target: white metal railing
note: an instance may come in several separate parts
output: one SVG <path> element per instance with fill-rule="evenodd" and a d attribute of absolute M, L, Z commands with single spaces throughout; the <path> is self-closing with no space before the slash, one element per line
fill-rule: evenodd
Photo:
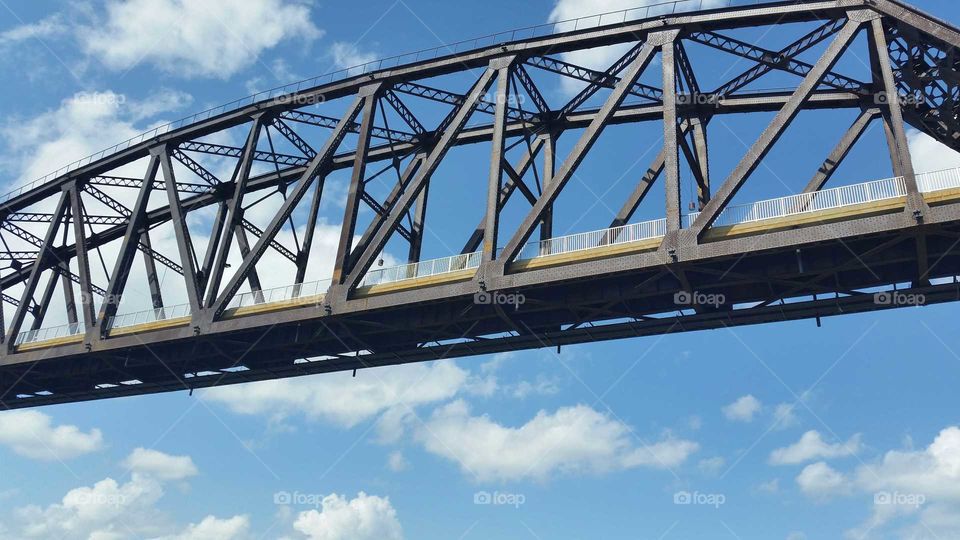
<path fill-rule="evenodd" d="M 360 285 L 367 286 L 397 282 L 407 280 L 438 275 L 470 269 L 478 268 L 481 262 L 482 252 L 473 252 L 475 253 L 463 254 L 454 256 L 368 271 Z"/>
<path fill-rule="evenodd" d="M 525 260 L 554 255 L 579 251 L 606 246 L 629 243 L 652 238 L 663 237 L 666 233 L 666 218 L 627 225 L 614 228 L 581 233 L 528 243 L 517 256 L 517 260 Z"/>
<path fill-rule="evenodd" d="M 918 188 L 921 192 L 933 192 L 943 190 L 960 188 L 960 168 L 949 169 L 918 174 L 916 176 Z"/>
<path fill-rule="evenodd" d="M 906 195 L 906 186 L 903 177 L 897 177 L 828 189 L 810 193 L 799 194 L 747 204 L 729 206 L 718 216 L 713 225 L 722 226 L 741 224 L 799 214 L 808 213 L 899 197 Z"/>
<path fill-rule="evenodd" d="M 295 300 L 299 298 L 310 298 L 325 295 L 332 283 L 331 279 L 310 282 L 239 294 L 235 295 L 232 301 L 228 303 L 227 309 L 247 307 L 256 305 L 274 303 Z"/>
<path fill-rule="evenodd" d="M 160 136 L 202 121 L 230 113 L 260 102 L 275 100 L 287 100 L 291 103 L 299 103 L 300 93 L 342 80 L 394 68 L 503 43 L 639 20 L 687 11 L 768 3 L 777 0 L 669 0 L 650 5 L 512 30 L 376 60 L 268 90 L 159 126 L 116 145 L 76 161 L 0 196 L 0 202 L 5 202 L 80 168 Z M 305 99 L 303 105 L 311 105 Z"/>
<path fill-rule="evenodd" d="M 85 328 L 84 323 L 79 322 L 59 326 L 25 331 L 19 333 L 16 338 L 15 343 L 16 346 L 32 343 L 45 341 L 77 335 L 82 334 Z"/>
<path fill-rule="evenodd" d="M 179 305 L 169 306 L 124 314 L 119 314 L 114 316 L 109 319 L 107 328 L 112 329 L 125 328 L 155 322 L 180 318 L 191 316 L 191 307 L 188 303 Z"/>

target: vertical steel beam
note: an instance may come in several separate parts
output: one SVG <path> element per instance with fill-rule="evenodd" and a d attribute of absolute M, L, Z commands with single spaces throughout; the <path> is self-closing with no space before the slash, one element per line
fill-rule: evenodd
<path fill-rule="evenodd" d="M 315 183 L 314 191 L 307 220 L 305 234 L 303 243 L 297 257 L 297 267 L 295 283 L 300 285 L 304 282 L 311 252 L 321 205 L 326 176 L 320 176 Z"/>
<path fill-rule="evenodd" d="M 876 18 L 871 21 L 870 43 L 876 54 L 876 61 L 879 68 L 879 81 L 882 85 L 885 105 L 889 112 L 889 125 L 896 147 L 894 162 L 899 164 L 900 175 L 904 178 L 907 191 L 907 212 L 923 214 L 928 208 L 918 189 L 914 168 L 905 129 L 899 94 L 894 77 L 888 50 L 888 43 L 881 19 Z"/>
<path fill-rule="evenodd" d="M 54 256 L 53 251 L 57 233 L 69 206 L 69 192 L 65 189 L 61 194 L 37 257 L 32 266 L 29 277 L 24 287 L 20 302 L 16 310 L 7 335 L 7 349 L 9 353 L 14 350 L 17 336 L 22 326 L 41 276 L 43 272 L 49 264 L 50 259 Z"/>
<path fill-rule="evenodd" d="M 698 182 L 698 210 L 702 210 L 709 201 L 711 197 L 710 177 L 709 166 L 709 149 L 707 135 L 707 122 L 704 118 L 694 117 L 689 120 L 692 126 L 694 149 L 699 167 L 696 175 Z"/>
<path fill-rule="evenodd" d="M 229 256 L 234 233 L 239 230 L 244 213 L 242 204 L 254 157 L 259 143 L 259 139 L 263 124 L 263 115 L 258 115 L 253 118 L 253 122 L 246 141 L 243 154 L 237 164 L 233 177 L 233 194 L 227 205 L 227 212 L 222 233 L 217 249 L 217 253 L 209 280 L 203 279 L 206 285 L 206 297 L 205 306 L 210 307 L 217 297 Z"/>
<path fill-rule="evenodd" d="M 676 42 L 672 39 L 661 46 L 661 57 L 663 84 L 663 117 L 664 163 L 664 178 L 666 194 L 666 229 L 668 237 L 680 230 L 681 224 L 681 212 L 678 133 L 676 87 L 677 89 L 676 64 Z"/>
<path fill-rule="evenodd" d="M 482 255 L 482 261 L 486 263 L 495 260 L 497 247 L 500 209 L 498 204 L 503 178 L 504 151 L 506 136 L 506 116 L 507 100 L 511 90 L 511 67 L 514 57 L 496 59 L 490 63 L 490 69 L 495 69 L 497 74 L 495 86 L 495 109 L 488 183 L 485 219 Z"/>
<path fill-rule="evenodd" d="M 146 213 L 151 193 L 160 165 L 160 157 L 156 148 L 151 153 L 145 176 L 136 201 L 131 209 L 131 213 L 124 238 L 106 291 L 106 295 L 100 308 L 95 327 L 100 329 L 99 337 L 105 337 L 108 330 L 106 322 L 115 315 L 119 302 L 120 295 L 125 288 L 133 260 L 139 245 L 141 233 L 145 230 Z M 96 339 L 96 335 L 91 330 L 87 336 Z"/>
<path fill-rule="evenodd" d="M 200 287 L 201 291 L 207 289 L 218 246 L 225 226 L 225 222 L 228 206 L 227 202 L 223 201 L 218 204 L 217 212 L 215 216 L 211 233 L 206 248 L 202 266 L 198 274 Z"/>
<path fill-rule="evenodd" d="M 552 205 L 560 192 L 573 175 L 588 152 L 594 145 L 611 118 L 626 98 L 634 84 L 651 61 L 660 44 L 654 41 L 655 34 L 650 36 L 637 56 L 625 71 L 623 76 L 559 169 L 549 187 L 544 190 L 541 196 L 506 246 L 497 263 L 499 267 L 495 272 L 502 274 L 504 265 L 514 258 L 533 233 L 533 228 L 540 223 L 547 208 Z M 670 31 L 671 37 L 676 35 L 677 31 Z"/>
<path fill-rule="evenodd" d="M 850 18 L 843 27 L 786 103 L 732 172 L 692 225 L 687 241 L 697 242 L 729 203 L 749 176 L 753 173 L 799 112 L 801 107 L 809 98 L 827 72 L 831 70 L 842 54 L 847 49 L 862 25 L 861 21 Z"/>
<path fill-rule="evenodd" d="M 346 202 L 338 248 L 334 264 L 333 279 L 334 284 L 342 284 L 343 280 L 351 270 L 351 254 L 359 209 L 365 186 L 367 155 L 370 146 L 371 134 L 377 112 L 377 106 L 382 86 L 378 83 L 364 88 L 361 92 L 363 103 L 358 141 L 350 185 Z"/>
<path fill-rule="evenodd" d="M 201 299 L 201 293 L 196 273 L 196 266 L 195 255 L 190 234 L 186 220 L 186 214 L 183 210 L 176 184 L 176 179 L 167 147 L 163 146 L 159 155 L 163 173 L 170 211 L 171 220 L 174 230 L 179 252 L 187 294 L 194 320 L 199 320 L 202 308 Z"/>
<path fill-rule="evenodd" d="M 70 277 L 69 264 L 64 271 L 64 265 L 61 265 L 60 277 L 61 287 L 63 291 L 67 320 L 69 324 L 76 324 L 78 321 L 78 314 L 76 300 L 73 288 L 73 283 Z M 89 320 L 93 320 L 92 315 Z"/>
<path fill-rule="evenodd" d="M 420 261 L 421 257 L 423 238 L 425 230 L 425 222 L 429 192 L 429 182 L 417 197 L 414 207 L 411 231 L 412 233 L 408 255 L 408 263 L 415 263 Z"/>
<path fill-rule="evenodd" d="M 84 227 L 85 222 L 84 211 L 80 194 L 81 187 L 75 182 L 69 190 L 73 225 L 76 248 L 76 258 L 80 283 L 82 317 L 86 331 L 94 327 L 95 320 L 95 310 L 93 299 L 91 277 Z"/>
<path fill-rule="evenodd" d="M 556 136 L 551 132 L 544 137 L 544 160 L 542 184 L 542 190 L 547 189 L 553 181 L 556 170 Z M 540 224 L 540 238 L 541 242 L 553 238 L 553 223 L 554 225 L 553 205 L 549 205 Z"/>
<path fill-rule="evenodd" d="M 162 293 L 155 260 L 151 254 L 153 250 L 149 234 L 149 231 L 144 231 L 141 237 L 141 245 L 145 246 L 149 251 L 142 251 L 142 256 L 144 263 L 146 275 L 150 292 L 153 309 L 159 309 L 163 307 L 163 302 Z"/>

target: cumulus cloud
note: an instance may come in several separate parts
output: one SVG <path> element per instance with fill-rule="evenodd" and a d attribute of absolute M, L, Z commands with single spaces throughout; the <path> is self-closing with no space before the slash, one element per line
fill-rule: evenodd
<path fill-rule="evenodd" d="M 143 100 L 133 100 L 112 91 L 96 92 L 81 92 L 61 102 L 59 106 L 29 119 L 11 118 L 0 124 L 0 138 L 5 144 L 5 156 L 0 164 L 20 178 L 18 182 L 28 182 L 52 172 L 63 166 L 135 136 L 153 126 L 141 123 L 162 114 L 183 109 L 193 102 L 190 96 L 173 90 L 161 89 Z M 145 166 L 136 166 L 129 169 L 131 176 L 142 176 Z"/>
<path fill-rule="evenodd" d="M 741 397 L 734 402 L 722 408 L 723 415 L 729 420 L 732 421 L 749 423 L 753 421 L 755 415 L 762 409 L 762 405 L 760 401 L 752 395 L 746 395 Z"/>
<path fill-rule="evenodd" d="M 363 51 L 355 44 L 344 42 L 335 42 L 330 48 L 329 54 L 336 68 L 343 69 L 362 65 L 377 60 L 378 56 L 373 53 Z"/>
<path fill-rule="evenodd" d="M 300 513 L 294 524 L 294 528 L 311 540 L 402 540 L 403 532 L 395 510 L 388 499 L 370 495 L 360 492 L 356 498 L 348 500 L 345 496 L 334 494 L 323 498 L 320 510 L 312 510 Z"/>
<path fill-rule="evenodd" d="M 696 442 L 669 437 L 650 445 L 638 444 L 627 426 L 583 405 L 562 408 L 553 413 L 542 411 L 521 427 L 509 427 L 497 423 L 486 416 L 472 416 L 466 403 L 459 400 L 437 409 L 417 435 L 425 448 L 432 453 L 458 463 L 463 471 L 481 481 L 512 481 L 525 479 L 546 480 L 553 474 L 596 474 L 639 467 L 664 469 L 679 466 L 699 448 Z"/>
<path fill-rule="evenodd" d="M 148 63 L 165 72 L 191 77 L 208 77 L 227 78 L 254 63 L 262 52 L 272 48 L 284 41 L 297 39 L 307 43 L 320 37 L 323 33 L 312 24 L 308 5 L 281 0 L 223 0 L 213 3 L 202 0 L 111 0 L 107 3 L 105 17 L 91 26 L 78 29 L 78 36 L 85 51 L 113 70 L 128 70 L 141 63 Z"/>
<path fill-rule="evenodd" d="M 162 480 L 181 480 L 196 475 L 198 471 L 192 460 L 189 456 L 173 456 L 151 449 L 137 448 L 124 460 L 124 467 L 135 473 L 146 474 Z"/>
<path fill-rule="evenodd" d="M 919 130 L 911 129 L 908 133 L 908 138 L 911 155 L 915 169 L 917 173 L 935 171 L 960 167 L 960 154 Z"/>
<path fill-rule="evenodd" d="M 850 487 L 849 481 L 840 473 L 824 462 L 818 462 L 805 467 L 795 480 L 803 493 L 815 499 L 826 500 L 836 495 L 849 493 Z"/>
<path fill-rule="evenodd" d="M 805 495 L 820 501 L 843 495 L 862 494 L 870 501 L 871 515 L 867 520 L 846 532 L 847 538 L 885 537 L 885 528 L 896 526 L 903 538 L 920 539 L 951 538 L 960 536 L 960 427 L 953 426 L 942 429 L 930 445 L 922 449 L 890 450 L 876 462 L 858 466 L 853 472 L 841 472 L 821 461 L 806 466 L 796 479 L 799 488 Z"/>
<path fill-rule="evenodd" d="M 324 420 L 343 427 L 351 427 L 391 410 L 398 416 L 393 419 L 399 421 L 411 408 L 452 398 L 466 384 L 468 373 L 451 361 L 430 364 L 418 364 L 365 370 L 355 378 L 345 372 L 298 378 L 259 382 L 243 385 L 215 388 L 206 391 L 203 398 L 226 405 L 233 412 L 244 414 L 264 414 L 279 418 L 300 414 L 312 420 Z"/>
<path fill-rule="evenodd" d="M 32 39 L 43 39 L 65 34 L 68 30 L 68 26 L 64 23 L 62 15 L 55 14 L 36 22 L 23 24 L 4 31 L 0 33 L 0 46 L 17 44 Z"/>
<path fill-rule="evenodd" d="M 246 516 L 236 516 L 226 519 L 220 519 L 213 516 L 208 516 L 199 523 L 187 526 L 185 530 L 175 535 L 161 537 L 156 540 L 232 540 L 246 536 L 250 526 L 250 519 Z"/>
<path fill-rule="evenodd" d="M 0 445 L 6 446 L 21 456 L 38 460 L 67 460 L 102 449 L 104 444 L 101 430 L 95 429 L 85 432 L 73 425 L 55 425 L 51 417 L 38 411 L 30 410 L 0 412 Z"/>
<path fill-rule="evenodd" d="M 208 516 L 198 523 L 182 528 L 172 525 L 156 504 L 164 497 L 167 482 L 192 476 L 198 472 L 188 456 L 171 456 L 158 451 L 137 449 L 123 463 L 133 472 L 128 481 L 122 483 L 112 478 L 106 478 L 91 485 L 78 487 L 67 492 L 60 501 L 47 506 L 31 505 L 15 509 L 12 518 L 4 520 L 11 532 L 11 537 L 30 539 L 63 538 L 109 539 L 160 538 L 166 540 L 234 540 L 246 535 L 249 525 L 248 517 L 240 516 L 224 519 Z"/>
<path fill-rule="evenodd" d="M 856 434 L 847 441 L 830 444 L 824 441 L 820 433 L 812 430 L 803 434 L 800 440 L 790 446 L 774 450 L 770 455 L 769 462 L 774 465 L 793 465 L 803 463 L 808 461 L 852 456 L 861 451 L 863 447 L 860 434 Z"/>

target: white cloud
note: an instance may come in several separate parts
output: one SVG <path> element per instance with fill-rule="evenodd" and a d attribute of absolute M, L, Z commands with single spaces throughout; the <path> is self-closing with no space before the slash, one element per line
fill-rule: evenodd
<path fill-rule="evenodd" d="M 250 523 L 248 516 L 236 516 L 226 519 L 220 519 L 213 516 L 208 516 L 199 523 L 187 526 L 185 530 L 178 534 L 161 537 L 156 540 L 232 540 L 247 536 Z"/>
<path fill-rule="evenodd" d="M 395 510 L 388 499 L 370 495 L 360 492 L 357 497 L 351 500 L 336 494 L 324 497 L 321 510 L 312 510 L 300 513 L 294 524 L 294 528 L 311 540 L 401 540 L 403 536 L 402 529 Z"/>
<path fill-rule="evenodd" d="M 150 475 L 162 480 L 181 480 L 196 475 L 198 471 L 192 460 L 189 456 L 173 456 L 151 449 L 137 448 L 124 460 L 124 466 L 132 472 Z"/>
<path fill-rule="evenodd" d="M 188 94 L 162 89 L 141 101 L 128 99 L 125 95 L 112 92 L 80 92 L 62 102 L 58 108 L 47 111 L 29 119 L 11 118 L 0 125 L 0 137 L 5 144 L 3 167 L 18 175 L 21 182 L 32 181 L 70 163 L 138 135 L 150 126 L 137 124 L 156 115 L 182 109 L 193 101 Z M 145 166 L 130 166 L 130 175 L 142 176 Z"/>
<path fill-rule="evenodd" d="M 312 420 L 325 420 L 344 427 L 352 427 L 392 409 L 396 411 L 398 422 L 410 408 L 451 399 L 463 386 L 469 374 L 450 360 L 429 364 L 417 364 L 360 371 L 355 379 L 347 372 L 268 381 L 210 389 L 203 394 L 206 399 L 224 404 L 232 411 L 242 414 L 265 414 L 280 418 L 301 414 Z"/>
<path fill-rule="evenodd" d="M 773 421 L 776 429 L 786 429 L 795 426 L 799 423 L 799 419 L 796 414 L 795 411 L 798 404 L 781 403 L 774 408 L 773 415 Z"/>
<path fill-rule="evenodd" d="M 378 56 L 373 53 L 361 51 L 356 44 L 344 42 L 335 42 L 330 48 L 329 54 L 336 68 L 343 69 L 362 65 L 377 60 Z"/>
<path fill-rule="evenodd" d="M 0 32 L 0 46 L 16 44 L 27 40 L 48 38 L 62 34 L 68 31 L 68 27 L 64 23 L 60 14 L 55 14 L 37 22 L 25 24 Z"/>
<path fill-rule="evenodd" d="M 803 434 L 800 440 L 792 445 L 774 450 L 770 455 L 769 462 L 774 465 L 794 465 L 814 460 L 827 459 L 852 456 L 862 450 L 861 435 L 857 434 L 852 437 L 846 442 L 840 442 L 833 444 L 826 443 L 819 432 L 812 430 Z"/>
<path fill-rule="evenodd" d="M 723 415 L 729 420 L 748 423 L 753 421 L 755 415 L 761 410 L 762 406 L 761 402 L 752 395 L 746 395 L 741 397 L 734 402 L 722 408 Z"/>
<path fill-rule="evenodd" d="M 100 429 L 92 429 L 88 432 L 84 432 L 78 427 L 71 425 L 54 426 L 52 417 L 34 410 L 0 412 L 0 444 L 8 447 L 18 454 L 31 459 L 44 460 L 66 460 L 100 450 L 103 446 L 103 438 Z"/>
<path fill-rule="evenodd" d="M 280 0 L 221 0 L 215 3 L 202 0 L 111 0 L 107 3 L 105 19 L 85 28 L 78 28 L 78 36 L 85 51 L 113 70 L 128 70 L 141 63 L 149 63 L 166 72 L 179 75 L 226 78 L 253 64 L 262 52 L 286 40 L 299 39 L 307 44 L 323 34 L 312 24 L 308 5 Z"/>
<path fill-rule="evenodd" d="M 198 523 L 182 528 L 169 524 L 167 517 L 155 506 L 165 495 L 165 484 L 172 480 L 179 480 L 197 473 L 190 458 L 171 456 L 158 452 L 138 449 L 124 461 L 133 473 L 128 481 L 121 483 L 111 478 L 106 478 L 89 486 L 78 487 L 67 492 L 59 502 L 47 506 L 31 505 L 14 509 L 12 519 L 3 520 L 10 528 L 12 537 L 29 539 L 64 538 L 86 538 L 92 540 L 122 540 L 138 538 L 162 538 L 168 540 L 234 540 L 246 534 L 250 522 L 244 515 L 222 520 L 210 515 Z"/>
<path fill-rule="evenodd" d="M 407 469 L 409 466 L 403 454 L 399 451 L 394 451 L 389 455 L 388 460 L 388 466 L 391 471 L 396 472 L 401 472 Z"/>
<path fill-rule="evenodd" d="M 860 466 L 852 473 L 844 474 L 821 462 L 810 465 L 797 477 L 797 483 L 805 494 L 820 500 L 837 495 L 844 495 L 856 491 L 865 495 L 871 503 L 871 515 L 865 522 L 846 532 L 847 538 L 884 537 L 884 527 L 897 526 L 901 537 L 915 539 L 953 538 L 960 537 L 960 427 L 952 426 L 942 430 L 927 448 L 916 450 L 911 448 L 888 451 L 878 462 Z"/>
<path fill-rule="evenodd" d="M 804 468 L 795 480 L 802 492 L 808 496 L 816 499 L 825 500 L 837 495 L 849 493 L 850 489 L 850 482 L 843 475 L 824 462 L 817 462 Z"/>
<path fill-rule="evenodd" d="M 471 416 L 466 402 L 457 401 L 437 409 L 417 436 L 429 452 L 458 463 L 465 473 L 473 475 L 480 481 L 497 480 L 508 481 L 524 479 L 546 480 L 553 474 L 601 473 L 638 467 L 671 468 L 681 464 L 698 449 L 697 443 L 669 437 L 650 445 L 636 445 L 629 427 L 604 415 L 585 405 L 561 408 L 553 414 L 542 411 L 524 425 L 516 428 L 500 425 L 486 416 Z"/>
<path fill-rule="evenodd" d="M 714 476 L 720 472 L 726 464 L 726 461 L 723 457 L 718 456 L 701 460 L 698 464 L 698 469 L 707 476 Z"/>
<path fill-rule="evenodd" d="M 908 133 L 908 138 L 911 155 L 915 170 L 919 173 L 935 171 L 960 167 L 960 154 L 937 141 L 928 135 L 918 130 L 912 129 Z"/>

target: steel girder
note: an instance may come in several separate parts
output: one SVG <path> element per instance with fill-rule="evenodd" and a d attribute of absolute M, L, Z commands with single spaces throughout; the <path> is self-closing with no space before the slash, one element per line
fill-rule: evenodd
<path fill-rule="evenodd" d="M 12 265 L 0 275 L 0 290 L 24 287 L 20 299 L 4 297 L 17 308 L 0 355 L 0 383 L 15 386 L 0 402 L 13 407 L 160 391 L 516 349 L 875 309 L 858 289 L 908 282 L 937 302 L 956 300 L 956 286 L 930 285 L 929 278 L 960 274 L 960 255 L 948 239 L 960 234 L 960 204 L 926 205 L 918 194 L 904 134 L 904 121 L 957 149 L 958 144 L 957 30 L 894 0 L 822 0 L 778 3 L 681 14 L 505 44 L 356 77 L 257 104 L 162 135 L 12 198 L 3 205 L 0 228 L 40 250 L 8 249 L 1 257 Z M 862 111 L 804 190 L 821 190 L 873 120 L 882 117 L 889 134 L 891 159 L 911 191 L 904 212 L 764 234 L 756 238 L 706 241 L 711 225 L 799 112 L 829 107 Z M 666 187 L 667 236 L 656 251 L 524 272 L 510 270 L 515 255 L 538 230 L 541 241 L 552 238 L 554 202 L 604 130 L 613 124 L 662 121 L 664 146 L 614 220 L 614 227 L 628 222 L 660 176 Z M 356 288 L 391 237 L 409 242 L 409 262 L 419 262 L 431 177 L 452 147 L 484 142 L 492 146 L 483 220 L 464 247 L 464 254 L 482 247 L 483 263 L 472 280 L 360 298 Z M 340 168 L 352 171 L 333 282 L 321 305 L 297 307 L 267 315 L 224 317 L 243 283 L 260 295 L 259 261 L 269 247 L 296 266 L 297 284 L 304 281 L 327 175 Z M 115 315 L 137 252 L 144 254 L 153 308 L 163 307 L 155 263 L 178 270 L 193 310 L 189 325 L 130 336 L 111 336 L 108 321 Z M 27 319 L 35 329 L 48 309 L 52 279 L 38 304 L 34 295 L 42 277 L 52 273 L 80 286 L 85 331 L 78 341 L 40 352 L 17 349 L 16 335 Z M 776 111 L 775 119 L 733 173 L 712 192 L 706 127 L 715 115 Z M 750 60 L 755 64 L 713 91 L 704 91 L 685 44 L 703 45 Z M 817 27 L 785 47 L 769 48 L 729 36 L 742 27 L 811 22 Z M 752 307 L 673 314 L 672 294 L 691 289 L 720 292 Z M 873 79 L 865 83 L 834 69 L 839 58 L 862 31 L 870 38 Z M 552 108 L 528 67 L 582 81 L 586 87 L 563 107 Z M 584 68 L 554 56 L 573 51 L 629 43 L 628 52 L 605 71 Z M 469 300 L 477 292 L 522 290 L 535 304 L 517 314 L 478 307 Z M 689 228 L 682 225 L 680 203 L 681 159 L 690 165 L 702 214 Z M 218 210 L 205 252 L 198 255 L 186 217 L 210 205 Z M 92 284 L 90 253 L 112 243 L 120 248 L 105 290 Z M 501 246 L 499 214 L 516 192 L 531 205 L 527 215 Z M 746 88 L 773 70 L 802 78 L 795 91 L 752 91 Z M 172 225 L 179 261 L 159 255 L 150 245 L 150 231 Z M 266 225 L 257 225 L 245 217 L 249 209 L 277 193 L 283 200 Z M 250 129 L 242 148 L 209 142 L 204 138 L 243 125 Z M 222 182 L 202 162 L 201 154 L 236 163 L 231 179 Z M 418 115 L 413 100 L 428 100 L 449 108 L 438 124 Z M 845 257 L 852 243 L 873 256 L 875 271 L 865 272 Z M 342 99 L 351 103 L 339 118 L 307 110 L 315 103 Z M 393 169 L 397 181 L 386 198 L 374 195 L 370 181 Z M 458 73 L 473 77 L 470 90 L 440 88 L 439 78 Z M 582 131 L 569 156 L 556 155 L 556 139 L 563 133 Z M 136 188 L 137 201 L 126 205 L 103 189 Z M 142 179 L 114 172 L 139 160 L 148 164 Z M 371 222 L 355 241 L 361 204 L 375 211 Z M 89 214 L 83 195 L 111 209 L 117 216 Z M 660 85 L 640 81 L 658 55 Z M 226 274 L 234 238 L 242 258 L 234 273 Z M 144 342 L 175 367 L 172 371 L 143 352 Z M 827 41 L 818 61 L 801 60 L 800 55 Z M 26 231 L 14 222 L 47 225 L 44 237 Z M 308 193 L 305 231 L 293 221 Z M 506 153 L 523 143 L 526 155 L 512 166 Z M 723 272 L 723 264 L 742 258 L 743 271 Z M 297 247 L 289 250 L 277 237 L 287 229 Z M 250 349 L 242 370 L 233 370 L 241 348 Z M 75 301 L 66 300 L 69 320 L 78 320 Z M 510 101 L 523 94 L 536 111 Z M 321 141 L 304 126 L 329 130 Z M 367 167 L 381 161 L 389 164 L 372 176 Z M 55 211 L 31 209 L 49 200 Z M 190 182 L 174 163 L 203 182 Z M 152 195 L 166 200 L 159 208 L 150 204 Z M 281 140 L 293 153 L 277 150 Z M 96 306 L 91 291 L 104 297 Z"/>

